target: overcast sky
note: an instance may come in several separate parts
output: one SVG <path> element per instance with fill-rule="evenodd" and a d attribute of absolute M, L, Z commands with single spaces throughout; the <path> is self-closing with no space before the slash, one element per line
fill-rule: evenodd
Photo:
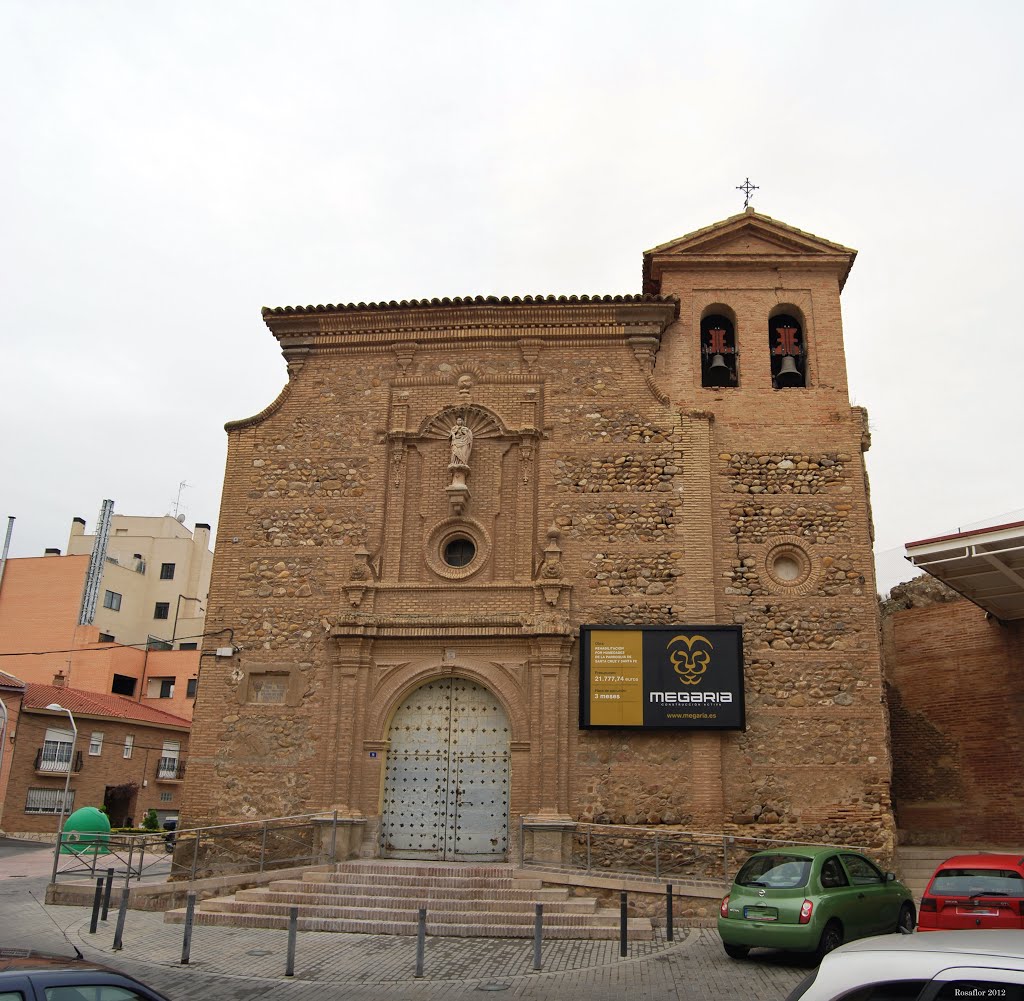
<path fill-rule="evenodd" d="M 278 347 L 261 320 L 260 307 L 455 295 L 638 292 L 643 250 L 738 212 L 746 176 L 760 186 L 752 203 L 761 212 L 860 251 L 842 300 L 852 400 L 869 408 L 874 441 L 868 460 L 883 588 L 911 575 L 901 544 L 978 523 L 1024 517 L 1024 469 L 1020 461 L 1024 343 L 1019 304 L 1024 237 L 1021 203 L 1022 10 L 1020 2 L 599 2 L 413 2 L 0 0 L 0 157 L 2 324 L 0 515 L 16 515 L 11 556 L 33 556 L 66 544 L 71 517 L 84 516 L 91 531 L 104 496 L 124 514 L 167 514 L 179 493 L 186 521 L 216 523 L 226 447 L 223 422 L 256 414 L 277 395 L 286 378 Z"/>

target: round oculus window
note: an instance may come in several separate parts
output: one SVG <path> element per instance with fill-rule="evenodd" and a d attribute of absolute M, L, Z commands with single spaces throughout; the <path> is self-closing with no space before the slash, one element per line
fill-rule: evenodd
<path fill-rule="evenodd" d="M 444 562 L 449 566 L 455 568 L 463 568 L 469 565 L 476 555 L 476 547 L 472 540 L 462 536 L 451 539 L 445 543 L 442 554 Z"/>
<path fill-rule="evenodd" d="M 766 555 L 765 568 L 772 582 L 786 590 L 798 588 L 808 582 L 812 572 L 812 563 L 808 555 L 800 546 L 790 543 L 782 543 L 771 548 Z"/>
<path fill-rule="evenodd" d="M 791 582 L 801 577 L 802 569 L 800 562 L 792 556 L 787 554 L 778 556 L 774 561 L 771 568 L 774 576 L 781 581 L 786 582 Z"/>

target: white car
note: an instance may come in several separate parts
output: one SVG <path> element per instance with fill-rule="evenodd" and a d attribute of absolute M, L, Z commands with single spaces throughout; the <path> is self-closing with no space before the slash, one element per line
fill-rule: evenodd
<path fill-rule="evenodd" d="M 791 992 L 786 1001 L 966 1001 L 977 998 L 1005 1001 L 1024 1001 L 1024 935 L 1021 931 L 979 930 L 931 932 L 926 934 L 891 934 L 862 939 L 840 947 L 826 955 L 819 967 Z"/>

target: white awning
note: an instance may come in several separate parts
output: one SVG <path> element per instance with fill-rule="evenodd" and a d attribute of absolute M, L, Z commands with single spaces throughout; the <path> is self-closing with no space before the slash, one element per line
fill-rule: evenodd
<path fill-rule="evenodd" d="M 1011 621 L 1024 619 L 1024 521 L 1010 524 L 974 530 L 906 544 L 907 557 L 913 564 L 940 580 L 1000 620 Z"/>

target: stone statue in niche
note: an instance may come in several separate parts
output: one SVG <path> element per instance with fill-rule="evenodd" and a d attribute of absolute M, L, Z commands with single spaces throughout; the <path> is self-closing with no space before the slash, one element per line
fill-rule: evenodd
<path fill-rule="evenodd" d="M 468 468 L 473 445 L 473 432 L 465 423 L 462 417 L 458 417 L 455 424 L 449 432 L 449 439 L 451 447 L 451 460 L 448 468 Z"/>
<path fill-rule="evenodd" d="M 450 446 L 450 462 L 448 468 L 452 473 L 452 480 L 446 491 L 452 513 L 456 515 L 462 515 L 471 493 L 465 479 L 470 471 L 469 462 L 473 444 L 473 433 L 462 417 L 458 417 L 455 424 L 450 428 L 448 435 Z"/>

